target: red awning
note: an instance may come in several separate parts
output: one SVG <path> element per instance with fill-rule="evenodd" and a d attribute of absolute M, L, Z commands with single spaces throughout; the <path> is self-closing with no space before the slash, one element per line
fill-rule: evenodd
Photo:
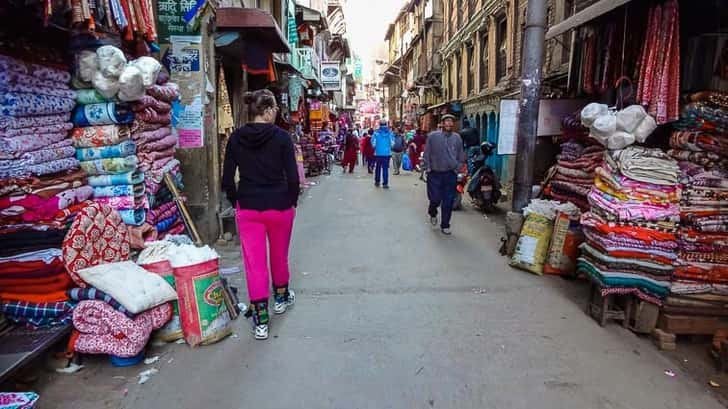
<path fill-rule="evenodd" d="M 286 40 L 272 15 L 266 11 L 254 8 L 218 8 L 216 12 L 216 24 L 218 32 L 236 32 L 240 33 L 243 40 L 248 41 L 263 42 L 272 53 L 289 53 L 290 49 Z"/>

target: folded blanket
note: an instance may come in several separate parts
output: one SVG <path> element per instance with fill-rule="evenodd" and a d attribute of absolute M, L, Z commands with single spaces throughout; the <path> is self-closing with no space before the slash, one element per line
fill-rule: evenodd
<path fill-rule="evenodd" d="M 113 125 L 94 126 L 74 128 L 71 134 L 74 146 L 78 148 L 85 148 L 109 146 L 118 144 L 129 139 L 130 135 L 130 131 L 128 125 Z"/>
<path fill-rule="evenodd" d="M 117 302 L 114 298 L 102 291 L 92 287 L 88 288 L 75 288 L 68 290 L 68 295 L 71 300 L 76 301 L 98 300 L 106 303 L 116 310 L 124 314 L 128 317 L 133 319 L 137 315 L 128 311 L 124 306 Z"/>
<path fill-rule="evenodd" d="M 60 291 L 64 291 L 72 287 L 73 282 L 68 274 L 58 274 L 58 275 L 46 278 L 11 279 L 0 279 L 0 286 L 4 292 L 19 294 L 37 294 L 52 293 Z"/>
<path fill-rule="evenodd" d="M 43 302 L 39 303 L 20 301 L 4 301 L 0 303 L 0 312 L 13 321 L 20 323 L 28 323 L 36 326 L 61 325 L 69 323 L 71 319 L 71 315 L 76 303 L 66 302 Z"/>
<path fill-rule="evenodd" d="M 165 113 L 170 111 L 172 107 L 170 103 L 158 100 L 150 95 L 145 95 L 138 101 L 133 105 L 133 110 L 136 112 L 144 111 L 145 109 L 150 108 L 159 113 Z"/>
<path fill-rule="evenodd" d="M 91 176 L 120 174 L 134 171 L 136 169 L 138 162 L 137 157 L 133 155 L 121 158 L 113 158 L 101 159 L 90 161 L 81 161 L 80 166 Z"/>
<path fill-rule="evenodd" d="M 65 290 L 58 291 L 47 293 L 16 293 L 0 291 L 0 299 L 7 301 L 24 301 L 36 303 L 67 301 L 69 299 L 66 294 Z"/>
<path fill-rule="evenodd" d="M 131 196 L 138 197 L 144 195 L 145 191 L 145 185 L 142 183 L 134 185 L 121 185 L 99 186 L 94 187 L 94 192 L 93 197 L 96 198 L 110 197 L 127 196 Z"/>
<path fill-rule="evenodd" d="M 69 122 L 58 122 L 58 123 L 36 126 L 25 127 L 21 128 L 0 129 L 0 138 L 6 138 L 25 135 L 34 135 L 50 133 L 58 133 L 67 132 L 73 128 L 73 124 Z M 22 117 L 18 119 L 29 118 L 44 118 L 42 117 Z M 2 123 L 1 118 L 0 123 Z"/>
<path fill-rule="evenodd" d="M 109 175 L 88 176 L 88 184 L 95 187 L 119 185 L 136 185 L 144 182 L 144 172 L 132 171 L 124 173 Z"/>
<path fill-rule="evenodd" d="M 32 73 L 7 70 L 0 70 L 0 84 L 5 85 L 13 85 L 22 84 L 34 87 L 46 88 L 60 90 L 70 90 L 67 81 L 59 81 L 56 79 L 51 79 L 41 78 L 30 74 Z M 62 79 L 69 73 L 65 73 L 66 75 L 60 74 Z"/>
<path fill-rule="evenodd" d="M 39 150 L 59 142 L 66 139 L 66 132 L 53 133 L 36 135 L 24 135 L 7 138 L 0 138 L 0 159 L 15 159 L 25 153 Z"/>
<path fill-rule="evenodd" d="M 115 196 L 113 197 L 105 197 L 95 198 L 94 201 L 100 204 L 105 205 L 117 210 L 130 209 L 138 209 L 144 207 L 146 207 L 147 201 L 145 196 L 136 197 L 134 196 Z"/>
<path fill-rule="evenodd" d="M 110 305 L 102 301 L 81 301 L 73 312 L 73 323 L 76 330 L 80 333 L 73 345 L 74 350 L 81 353 L 106 354 L 122 357 L 130 357 L 138 355 L 144 348 L 153 330 L 161 328 L 171 317 L 172 309 L 169 303 L 158 306 L 143 312 L 133 319 L 116 310 Z"/>
<path fill-rule="evenodd" d="M 134 118 L 134 113 L 128 107 L 114 103 L 101 103 L 99 104 L 79 105 L 73 111 L 72 116 L 72 120 L 75 125 L 79 127 L 83 127 L 95 125 L 128 124 L 132 122 Z"/>
<path fill-rule="evenodd" d="M 132 226 L 139 226 L 146 222 L 146 209 L 119 209 L 117 211 L 121 217 L 122 221 L 127 225 Z"/>
<path fill-rule="evenodd" d="M 76 158 L 80 161 L 87 161 L 100 159 L 125 157 L 136 153 L 136 146 L 133 141 L 127 140 L 115 145 L 98 147 L 82 148 L 78 148 L 76 151 Z"/>
<path fill-rule="evenodd" d="M 56 96 L 17 92 L 0 93 L 0 115 L 9 116 L 53 115 L 71 112 L 76 104 L 75 99 Z"/>
<path fill-rule="evenodd" d="M 60 114 L 16 117 L 14 116 L 0 115 L 0 130 L 7 132 L 10 130 L 15 130 L 40 127 L 66 123 L 70 123 L 70 113 L 62 113 Z M 31 129 L 29 129 L 29 134 L 36 133 Z M 10 137 L 14 135 L 6 135 Z"/>
<path fill-rule="evenodd" d="M 163 138 L 155 141 L 150 141 L 139 146 L 139 152 L 148 152 L 161 151 L 176 146 L 178 141 L 178 137 L 171 133 L 167 133 Z"/>
<path fill-rule="evenodd" d="M 75 92 L 69 89 L 64 89 L 42 85 L 26 83 L 2 83 L 0 80 L 0 93 L 18 93 L 39 95 L 57 97 L 68 99 L 74 99 L 75 101 L 76 96 Z"/>
<path fill-rule="evenodd" d="M 160 113 L 150 107 L 147 107 L 142 110 L 135 113 L 136 117 L 143 121 L 151 123 L 156 123 L 164 125 L 167 125 L 171 123 L 171 112 Z"/>

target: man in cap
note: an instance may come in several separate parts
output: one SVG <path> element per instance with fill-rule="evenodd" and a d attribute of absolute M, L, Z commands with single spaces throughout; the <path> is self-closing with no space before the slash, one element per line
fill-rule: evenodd
<path fill-rule="evenodd" d="M 430 222 L 435 226 L 438 222 L 438 208 L 442 209 L 442 216 L 440 222 L 440 227 L 443 234 L 448 235 L 452 234 L 450 223 L 454 201 L 456 196 L 457 176 L 458 171 L 462 167 L 466 160 L 462 139 L 458 133 L 454 132 L 455 117 L 449 113 L 442 117 L 442 130 L 433 131 L 428 137 L 424 155 L 424 165 L 427 171 L 427 190 L 429 201 L 428 213 L 430 217 Z"/>

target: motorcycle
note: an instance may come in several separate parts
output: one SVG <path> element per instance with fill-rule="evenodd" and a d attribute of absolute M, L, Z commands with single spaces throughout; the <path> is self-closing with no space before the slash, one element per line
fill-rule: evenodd
<path fill-rule="evenodd" d="M 484 212 L 493 212 L 502 195 L 501 190 L 501 185 L 498 177 L 492 169 L 486 165 L 486 159 L 492 155 L 496 146 L 488 142 L 483 142 L 480 146 L 480 152 L 476 155 L 469 159 L 469 168 L 473 169 L 472 177 L 468 184 L 467 191 L 474 206 Z"/>
<path fill-rule="evenodd" d="M 468 181 L 467 169 L 463 169 L 462 172 L 458 173 L 457 177 L 456 194 L 453 205 L 453 210 L 462 210 L 462 198 L 465 192 Z"/>

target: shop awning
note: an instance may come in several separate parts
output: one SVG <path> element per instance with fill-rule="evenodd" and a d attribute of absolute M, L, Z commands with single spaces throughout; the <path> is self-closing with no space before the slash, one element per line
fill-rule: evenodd
<path fill-rule="evenodd" d="M 546 41 L 564 33 L 571 29 L 575 28 L 589 22 L 594 19 L 603 15 L 631 1 L 632 0 L 601 0 L 559 23 L 552 26 L 546 33 Z"/>
<path fill-rule="evenodd" d="M 243 42 L 253 42 L 264 44 L 271 53 L 289 53 L 290 49 L 286 40 L 271 14 L 260 9 L 250 8 L 219 8 L 216 12 L 216 24 L 218 32 L 233 32 L 238 34 L 236 40 L 243 40 Z M 229 41 L 227 46 L 232 45 Z"/>

